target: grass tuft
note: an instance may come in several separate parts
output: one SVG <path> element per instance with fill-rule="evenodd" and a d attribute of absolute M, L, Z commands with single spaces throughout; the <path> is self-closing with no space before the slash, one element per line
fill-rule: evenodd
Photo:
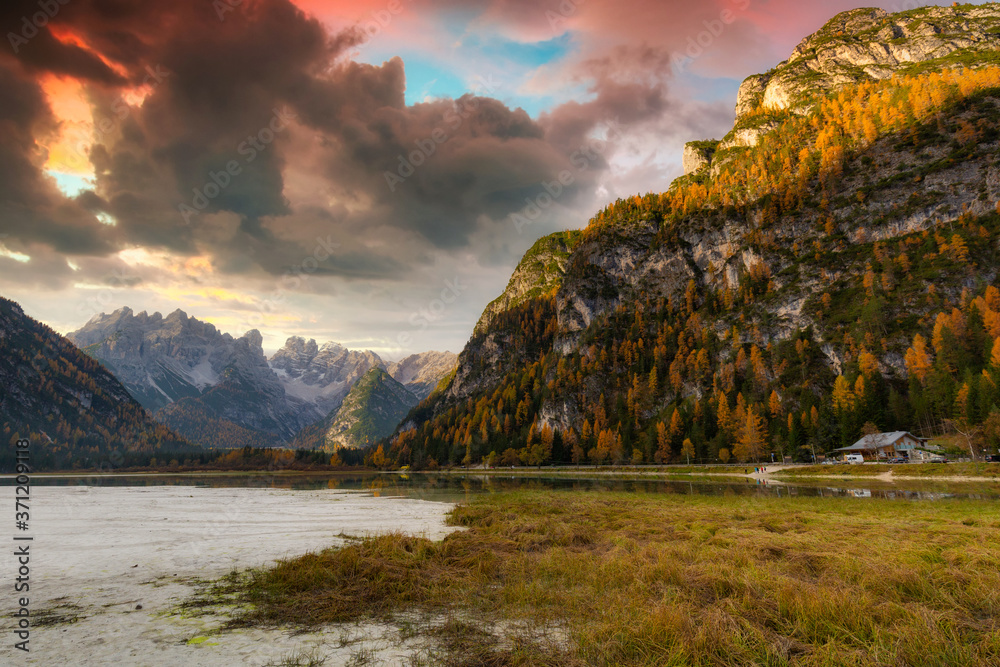
<path fill-rule="evenodd" d="M 462 618 L 423 632 L 441 648 L 434 664 L 463 665 L 575 664 L 628 665 L 931 665 L 975 666 L 1000 663 L 1000 525 L 994 504 L 968 500 L 917 504 L 896 501 L 817 498 L 742 498 L 600 493 L 521 492 L 482 497 L 451 512 L 451 524 L 466 527 L 437 543 L 396 534 L 369 538 L 342 548 L 304 556 L 230 578 L 217 584 L 244 605 L 236 623 L 320 624 L 389 616 L 401 611 L 422 610 Z M 504 634 L 511 627 L 541 629 Z"/>
<path fill-rule="evenodd" d="M 262 667 L 321 667 L 326 664 L 326 659 L 318 656 L 314 653 L 294 652 L 283 657 L 277 662 L 271 662 L 267 663 Z"/>

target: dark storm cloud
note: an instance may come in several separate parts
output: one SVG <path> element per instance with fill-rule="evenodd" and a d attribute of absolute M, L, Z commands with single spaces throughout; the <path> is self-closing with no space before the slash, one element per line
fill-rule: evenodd
<path fill-rule="evenodd" d="M 0 59 L 16 58 L 28 70 L 54 73 L 111 85 L 125 84 L 125 79 L 113 70 L 94 53 L 74 43 L 57 38 L 50 29 L 50 25 L 66 25 L 73 10 L 66 8 L 67 1 L 51 0 L 6 0 L 0 9 L 0 22 L 7 44 L 0 51 Z"/>
<path fill-rule="evenodd" d="M 642 123 L 669 108 L 664 85 L 658 77 L 612 77 L 614 67 L 628 62 L 635 70 L 660 67 L 653 49 L 621 50 L 582 66 L 581 75 L 595 78 L 592 102 L 566 105 L 538 121 L 484 94 L 407 106 L 405 68 L 398 57 L 378 66 L 354 62 L 346 56 L 366 37 L 355 27 L 333 34 L 285 0 L 244 1 L 220 20 L 211 3 L 200 0 L 159 3 L 119 0 L 74 0 L 60 9 L 32 56 L 27 48 L 0 61 L 16 103 L 1 113 L 19 115 L 2 149 L 12 153 L 2 166 L 13 178 L 2 186 L 20 192 L 19 214 L 8 211 L 2 223 L 17 241 L 44 242 L 67 253 L 105 253 L 136 246 L 209 256 L 221 272 L 281 274 L 310 256 L 317 239 L 334 234 L 340 247 L 323 259 L 315 273 L 353 279 L 400 278 L 416 264 L 435 261 L 435 249 L 453 252 L 469 247 L 478 235 L 502 236 L 507 217 L 572 165 L 571 156 L 603 122 Z M 96 172 L 96 188 L 71 201 L 59 195 L 41 172 L 34 145 L 49 111 L 33 77 L 44 71 L 75 76 L 84 81 L 96 116 L 112 119 L 86 153 Z M 560 206 L 571 206 L 582 193 L 591 192 L 606 164 L 602 157 L 589 163 L 560 196 Z M 123 91 L 142 84 L 147 95 L 140 106 L 129 106 L 120 99 Z M 310 190 L 287 179 L 315 179 L 320 185 Z M 109 214 L 118 224 L 101 226 L 93 216 Z M 314 213 L 324 208 L 337 213 L 325 218 Z M 22 7 L 5 15 L 15 22 Z M 65 49 L 82 50 L 70 59 Z"/>
<path fill-rule="evenodd" d="M 49 134 L 57 127 L 43 93 L 36 82 L 8 64 L 0 60 L 0 90 L 4 91 L 5 101 L 0 108 L 0 232 L 10 236 L 4 243 L 10 246 L 14 241 L 22 243 L 44 243 L 60 251 L 87 254 L 107 252 L 110 248 L 100 237 L 101 226 L 93 216 L 75 203 L 60 196 L 51 181 L 44 177 L 37 164 L 45 159 L 35 139 Z"/>
<path fill-rule="evenodd" d="M 336 139 L 336 148 L 323 153 L 328 177 L 344 197 L 361 190 L 384 202 L 382 223 L 414 230 L 438 247 L 464 247 L 483 216 L 494 221 L 521 207 L 526 194 L 542 180 L 550 180 L 568 165 L 568 158 L 546 139 L 544 129 L 521 110 L 512 110 L 493 99 L 468 95 L 458 100 L 444 100 L 407 107 L 383 107 L 366 116 L 354 116 L 338 127 L 327 128 Z"/>
<path fill-rule="evenodd" d="M 90 231 L 91 240 L 77 238 L 60 245 L 69 252 L 100 246 L 106 252 L 132 245 L 160 247 L 186 253 L 213 252 L 212 243 L 239 244 L 249 237 L 269 241 L 260 218 L 291 213 L 283 195 L 285 162 L 279 135 L 287 130 L 297 98 L 313 95 L 312 89 L 322 87 L 325 72 L 341 50 L 358 41 L 352 30 L 329 40 L 323 27 L 287 2 L 246 2 L 222 21 L 208 2 L 143 3 L 75 0 L 57 12 L 50 23 L 57 34 L 68 35 L 109 59 L 127 76 L 107 77 L 72 72 L 61 63 L 41 59 L 24 48 L 13 59 L 12 68 L 34 75 L 41 69 L 57 74 L 73 73 L 90 84 L 88 92 L 97 115 L 111 116 L 111 129 L 87 150 L 97 176 L 97 194 L 87 193 L 78 200 L 91 212 L 105 212 L 118 220 L 115 227 L 96 225 Z M 178 210 L 225 175 L 227 164 L 238 160 L 240 174 L 229 178 L 225 188 L 191 219 L 185 220 Z M 4 162 L 17 166 L 25 177 L 48 183 L 40 174 L 37 159 L 24 168 L 33 133 L 21 132 L 25 140 L 17 145 L 5 142 L 22 159 Z M 208 213 L 231 210 L 242 218 L 230 238 L 220 238 Z M 126 78 L 131 86 L 144 85 L 153 89 L 140 107 L 128 107 L 120 97 L 121 87 Z M 51 189 L 32 206 L 22 206 L 28 218 L 45 204 L 80 209 Z M 71 232 L 50 209 L 50 240 L 71 236 Z M 25 224 L 8 216 L 3 223 L 20 240 Z M 47 235 L 35 233 L 31 238 L 43 241 Z M 29 44 L 42 41 L 40 32 Z M 276 129 L 275 115 L 284 119 Z M 14 17 L 26 9 L 13 9 Z"/>

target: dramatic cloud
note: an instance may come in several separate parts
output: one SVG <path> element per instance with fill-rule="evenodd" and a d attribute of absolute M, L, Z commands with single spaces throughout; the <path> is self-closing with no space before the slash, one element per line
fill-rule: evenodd
<path fill-rule="evenodd" d="M 542 233 L 583 225 L 596 209 L 618 196 L 666 188 L 678 172 L 683 141 L 723 134 L 732 120 L 733 93 L 741 77 L 774 64 L 800 38 L 848 3 L 794 3 L 789 0 L 714 0 L 705 3 L 494 0 L 490 2 L 407 0 L 344 2 L 270 0 L 145 2 L 138 0 L 6 2 L 0 16 L 8 44 L 0 52 L 0 131 L 0 270 L 7 295 L 64 330 L 103 310 L 183 307 L 235 333 L 255 325 L 274 346 L 287 334 L 304 334 L 388 350 L 460 346 L 485 303 L 500 291 L 521 253 Z M 430 87 L 449 74 L 452 93 L 414 98 L 406 80 L 416 75 Z M 443 311 L 435 304 L 449 288 L 457 293 Z"/>

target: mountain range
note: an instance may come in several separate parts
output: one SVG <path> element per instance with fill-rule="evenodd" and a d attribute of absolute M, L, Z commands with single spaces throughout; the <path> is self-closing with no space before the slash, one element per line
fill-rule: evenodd
<path fill-rule="evenodd" d="M 3 423 L 3 442 L 11 444 L 22 437 L 29 440 L 30 465 L 33 470 L 78 467 L 117 468 L 126 453 L 154 453 L 164 449 L 173 452 L 197 449 L 166 427 L 154 421 L 118 380 L 98 363 L 46 326 L 25 315 L 19 305 L 0 297 L 0 417 Z M 4 447 L 0 455 L 0 469 L 14 470 L 14 447 Z"/>
<path fill-rule="evenodd" d="M 507 452 L 525 462 L 583 461 L 755 460 L 772 453 L 803 459 L 853 442 L 865 428 L 937 432 L 955 421 L 978 428 L 1000 413 L 1000 292 L 997 285 L 1000 239 L 1000 7 L 991 4 L 924 8 L 893 14 L 874 8 L 841 13 L 800 43 L 786 61 L 745 81 L 739 90 L 734 127 L 724 138 L 691 142 L 684 150 L 685 173 L 665 191 L 619 200 L 596 214 L 582 230 L 541 238 L 523 257 L 503 294 L 488 306 L 461 354 L 455 375 L 412 411 L 385 448 L 397 465 L 476 461 Z"/>
<path fill-rule="evenodd" d="M 54 444 L 54 452 L 98 451 L 102 439 L 124 450 L 188 445 L 169 428 L 152 421 L 142 407 L 191 441 L 211 446 L 361 447 L 379 440 L 389 462 L 416 467 L 487 460 L 625 462 L 760 460 L 771 454 L 804 460 L 851 443 L 870 429 L 934 434 L 953 427 L 969 433 L 970 454 L 1000 438 L 1000 7 L 989 4 L 922 8 L 893 14 L 869 7 L 839 14 L 797 46 L 787 60 L 742 82 L 732 130 L 720 139 L 691 141 L 683 150 L 684 173 L 662 192 L 620 199 L 598 212 L 583 228 L 539 238 L 518 264 L 504 292 L 486 307 L 461 355 L 428 351 L 390 364 L 374 353 L 293 337 L 268 360 L 257 330 L 235 338 L 184 313 L 135 315 L 129 308 L 98 316 L 68 336 L 89 358 L 8 301 L 0 301 L 1 385 L 6 438 L 24 434 Z"/>
<path fill-rule="evenodd" d="M 354 384 L 338 409 L 330 413 L 327 418 L 301 431 L 292 446 L 300 448 L 319 448 L 334 451 L 345 448 L 359 449 L 372 444 L 392 433 L 409 411 L 420 399 L 403 384 L 394 379 L 390 373 L 376 365 L 370 369 Z"/>
<path fill-rule="evenodd" d="M 254 329 L 237 338 L 178 310 L 168 315 L 136 313 L 126 307 L 109 314 L 98 315 L 66 337 L 112 372 L 155 417 L 193 441 L 208 446 L 264 446 L 291 442 L 302 429 L 334 414 L 356 381 L 372 368 L 385 369 L 419 399 L 425 397 L 437 382 L 454 367 L 456 355 L 446 352 L 425 352 L 389 364 L 372 351 L 352 351 L 336 343 L 317 344 L 315 340 L 292 337 L 269 359 L 263 354 L 261 334 Z"/>

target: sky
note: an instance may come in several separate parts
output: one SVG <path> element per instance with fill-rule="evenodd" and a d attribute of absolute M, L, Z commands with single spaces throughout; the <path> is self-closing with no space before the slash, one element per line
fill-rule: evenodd
<path fill-rule="evenodd" d="M 14 0 L 0 10 L 5 41 L 0 50 L 0 295 L 19 302 L 27 313 L 64 334 L 123 306 L 166 314 L 179 308 L 236 336 L 257 328 L 270 352 L 294 335 L 375 351 L 391 359 L 430 349 L 461 351 L 485 305 L 501 293 L 523 252 L 545 233 L 584 226 L 596 211 L 619 197 L 665 189 L 680 173 L 684 142 L 723 136 L 731 127 L 739 82 L 784 60 L 798 42 L 838 12 L 859 6 L 842 0 L 199 0 Z M 901 0 L 875 4 L 895 12 L 931 3 Z"/>

